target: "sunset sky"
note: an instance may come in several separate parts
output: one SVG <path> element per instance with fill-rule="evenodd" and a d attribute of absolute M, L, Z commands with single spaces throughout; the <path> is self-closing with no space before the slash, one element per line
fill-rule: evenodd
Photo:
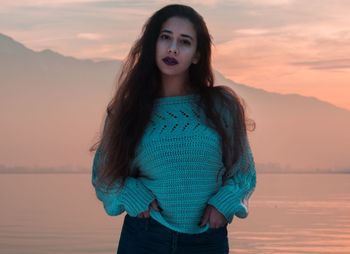
<path fill-rule="evenodd" d="M 296 93 L 308 96 L 313 96 L 343 108 L 350 109 L 350 0 L 281 0 L 183 1 L 138 1 L 38 0 L 0 0 L 0 31 L 34 50 L 38 51 L 48 48 L 63 54 L 80 58 L 103 59 L 123 59 L 138 36 L 145 21 L 152 13 L 168 3 L 184 3 L 192 6 L 204 17 L 214 41 L 213 62 L 215 68 L 233 81 L 269 91 L 284 93 Z"/>

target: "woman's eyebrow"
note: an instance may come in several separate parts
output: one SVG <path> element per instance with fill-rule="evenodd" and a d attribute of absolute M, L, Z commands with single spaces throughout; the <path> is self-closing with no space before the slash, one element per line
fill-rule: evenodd
<path fill-rule="evenodd" d="M 179 34 L 183 37 L 186 37 L 192 40 L 194 39 L 189 35 L 185 34 Z M 164 28 L 161 32 L 169 33 L 172 34 L 172 31 L 165 29 Z"/>

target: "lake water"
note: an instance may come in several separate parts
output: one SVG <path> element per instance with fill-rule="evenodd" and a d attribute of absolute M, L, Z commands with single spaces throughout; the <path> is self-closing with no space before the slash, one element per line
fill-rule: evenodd
<path fill-rule="evenodd" d="M 250 215 L 245 219 L 240 219 L 236 217 L 228 227 L 230 246 L 230 253 L 242 254 L 249 253 L 269 254 L 273 253 L 284 254 L 315 253 L 319 254 L 326 253 L 350 253 L 350 175 L 344 174 L 257 174 L 257 188 L 250 200 Z M 83 253 L 115 253 L 123 220 L 125 213 L 113 218 L 105 214 L 102 205 L 96 198 L 90 182 L 90 174 L 0 174 L 0 199 L 1 203 L 0 216 L 0 253 L 4 254 Z"/>

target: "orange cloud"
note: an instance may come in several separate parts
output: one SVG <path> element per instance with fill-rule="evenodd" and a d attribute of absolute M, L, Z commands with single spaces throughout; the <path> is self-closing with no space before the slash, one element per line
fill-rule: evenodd
<path fill-rule="evenodd" d="M 96 41 L 102 40 L 103 39 L 103 35 L 96 33 L 78 33 L 76 36 L 77 38 L 82 39 Z"/>
<path fill-rule="evenodd" d="M 342 107 L 350 109 L 350 58 L 343 57 L 350 55 L 350 32 L 343 27 L 332 26 L 321 24 L 317 24 L 302 28 L 298 26 L 289 26 L 282 28 L 270 29 L 240 29 L 236 31 L 236 37 L 224 43 L 216 45 L 214 52 L 214 66 L 224 74 L 237 82 L 244 83 L 268 90 L 284 93 L 298 93 L 310 96 L 314 96 Z"/>

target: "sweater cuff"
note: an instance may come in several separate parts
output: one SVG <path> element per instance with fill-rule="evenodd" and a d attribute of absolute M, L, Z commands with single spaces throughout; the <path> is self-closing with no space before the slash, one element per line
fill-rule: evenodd
<path fill-rule="evenodd" d="M 232 197 L 232 193 L 229 189 L 221 188 L 216 194 L 209 199 L 207 203 L 213 206 L 225 217 L 229 224 L 231 223 L 235 215 L 240 218 L 246 218 L 248 215 L 248 208 L 247 204 L 245 204 L 240 200 L 239 196 L 235 197 Z"/>
<path fill-rule="evenodd" d="M 130 177 L 128 177 L 125 183 L 125 185 L 122 189 L 121 194 L 121 202 L 124 206 L 127 213 L 131 216 L 135 217 L 142 212 L 148 210 L 151 202 L 155 199 L 155 195 L 138 179 Z"/>

